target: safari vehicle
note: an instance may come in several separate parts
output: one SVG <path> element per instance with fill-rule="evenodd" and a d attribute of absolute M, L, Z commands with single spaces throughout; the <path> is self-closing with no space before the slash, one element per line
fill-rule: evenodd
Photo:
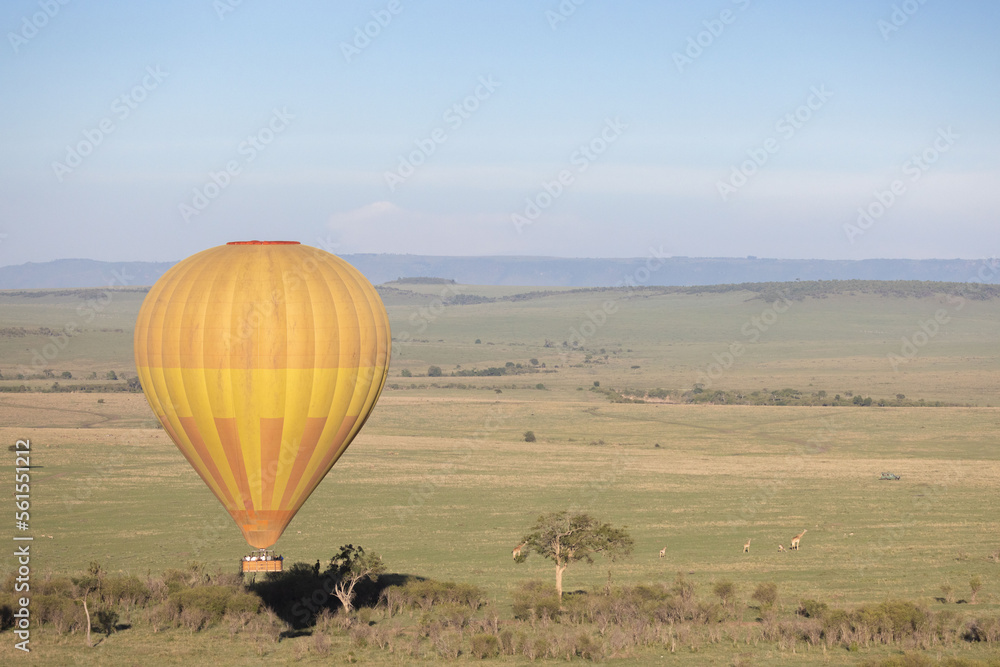
<path fill-rule="evenodd" d="M 882 472 L 881 475 L 880 480 L 899 480 L 901 479 L 900 475 L 889 472 Z"/>

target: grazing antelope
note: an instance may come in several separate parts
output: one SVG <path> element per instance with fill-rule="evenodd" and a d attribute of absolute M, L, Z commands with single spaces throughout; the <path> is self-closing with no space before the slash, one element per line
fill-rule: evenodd
<path fill-rule="evenodd" d="M 518 546 L 513 549 L 512 554 L 513 558 L 515 561 L 521 556 L 522 550 L 527 544 L 527 541 Z"/>
<path fill-rule="evenodd" d="M 749 553 L 750 549 L 750 545 L 752 538 L 750 538 L 744 545 L 743 549 L 743 553 Z"/>
<path fill-rule="evenodd" d="M 664 558 L 666 553 L 667 547 L 665 546 L 664 548 L 660 550 L 659 555 L 660 558 Z"/>
<path fill-rule="evenodd" d="M 779 544 L 778 547 L 778 552 L 784 552 L 785 550 L 783 546 L 784 545 Z"/>
<path fill-rule="evenodd" d="M 790 549 L 799 550 L 799 544 L 801 539 L 807 531 L 807 528 L 799 534 L 792 538 L 790 544 Z"/>

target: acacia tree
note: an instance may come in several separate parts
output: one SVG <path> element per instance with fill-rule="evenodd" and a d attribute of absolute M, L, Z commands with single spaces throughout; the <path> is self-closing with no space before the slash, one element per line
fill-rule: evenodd
<path fill-rule="evenodd" d="M 342 604 L 346 612 L 352 611 L 356 585 L 362 580 L 368 578 L 375 579 L 386 570 L 380 556 L 374 552 L 367 552 L 360 546 L 349 545 L 341 546 L 340 552 L 331 559 L 329 571 L 334 577 L 334 593 Z"/>
<path fill-rule="evenodd" d="M 586 514 L 562 512 L 539 515 L 532 532 L 522 538 L 523 547 L 517 562 L 523 562 L 532 551 L 554 562 L 556 569 L 556 589 L 560 599 L 562 595 L 562 576 L 567 567 L 574 562 L 583 561 L 593 563 L 593 555 L 602 555 L 614 561 L 631 553 L 634 543 L 626 531 L 601 522 Z"/>

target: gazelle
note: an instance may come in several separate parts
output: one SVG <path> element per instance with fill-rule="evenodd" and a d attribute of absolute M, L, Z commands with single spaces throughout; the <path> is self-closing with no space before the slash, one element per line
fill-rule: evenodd
<path fill-rule="evenodd" d="M 749 553 L 750 549 L 750 545 L 752 538 L 751 538 L 747 540 L 747 541 L 744 545 L 743 549 L 743 553 Z"/>
<path fill-rule="evenodd" d="M 790 549 L 799 550 L 799 545 L 801 539 L 807 531 L 807 528 L 799 534 L 792 538 L 790 544 Z"/>
<path fill-rule="evenodd" d="M 666 546 L 662 548 L 659 553 L 659 558 L 664 558 L 666 553 L 667 548 Z"/>
<path fill-rule="evenodd" d="M 779 544 L 778 547 L 778 552 L 784 552 L 785 550 L 783 546 L 784 545 Z"/>

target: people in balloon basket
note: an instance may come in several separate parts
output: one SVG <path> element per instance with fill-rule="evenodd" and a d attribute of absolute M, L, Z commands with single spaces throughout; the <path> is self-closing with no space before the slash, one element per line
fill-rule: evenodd
<path fill-rule="evenodd" d="M 264 554 L 257 555 L 259 554 L 246 555 L 243 560 L 248 562 L 255 561 L 283 561 L 283 555 L 274 555 L 265 552 Z"/>

